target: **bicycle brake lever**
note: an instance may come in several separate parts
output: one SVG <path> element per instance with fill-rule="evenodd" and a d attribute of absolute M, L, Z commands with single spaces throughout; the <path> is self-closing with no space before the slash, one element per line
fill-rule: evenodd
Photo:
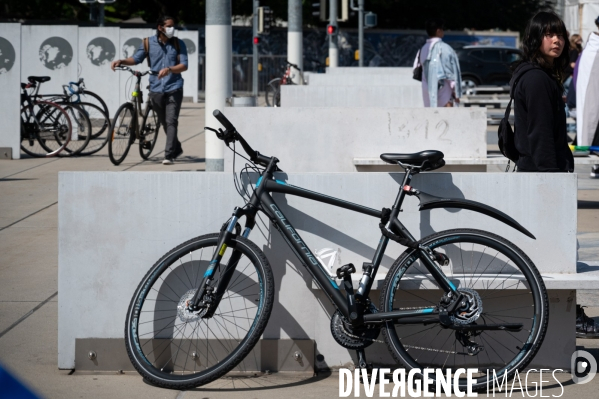
<path fill-rule="evenodd" d="M 220 140 L 221 138 L 222 140 L 224 133 L 221 129 L 217 130 L 213 128 L 208 127 L 204 127 L 204 130 L 208 130 L 214 132 Z"/>

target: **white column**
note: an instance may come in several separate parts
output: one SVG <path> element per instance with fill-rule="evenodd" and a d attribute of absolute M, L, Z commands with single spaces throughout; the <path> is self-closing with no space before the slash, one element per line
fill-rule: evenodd
<path fill-rule="evenodd" d="M 231 16 L 231 0 L 206 0 L 206 31 L 205 35 L 206 49 L 206 93 L 205 122 L 206 126 L 214 128 L 222 127 L 212 114 L 215 109 L 220 109 L 226 116 L 226 99 L 232 95 L 232 39 Z M 205 157 L 206 171 L 224 171 L 224 143 L 218 139 L 214 133 L 206 130 L 205 137 Z"/>
<path fill-rule="evenodd" d="M 302 21 L 302 0 L 289 0 L 288 5 L 288 35 L 287 58 L 288 61 L 298 66 L 303 72 L 303 44 Z M 302 84 L 301 78 L 298 71 L 293 71 L 294 75 L 293 81 L 297 84 Z"/>

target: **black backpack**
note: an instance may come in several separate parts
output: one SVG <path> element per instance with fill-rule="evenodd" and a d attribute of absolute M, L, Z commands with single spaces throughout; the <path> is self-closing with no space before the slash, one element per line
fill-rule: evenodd
<path fill-rule="evenodd" d="M 510 87 L 510 100 L 506 108 L 506 111 L 504 117 L 500 122 L 498 129 L 498 143 L 501 153 L 512 162 L 516 164 L 519 158 L 519 153 L 515 146 L 515 134 L 509 122 L 509 118 L 511 110 L 511 105 L 514 98 L 513 96 L 518 83 L 521 78 L 525 73 L 534 68 L 532 68 L 522 72 L 522 73 L 514 82 L 512 87 Z M 509 163 L 506 171 L 509 169 Z"/>

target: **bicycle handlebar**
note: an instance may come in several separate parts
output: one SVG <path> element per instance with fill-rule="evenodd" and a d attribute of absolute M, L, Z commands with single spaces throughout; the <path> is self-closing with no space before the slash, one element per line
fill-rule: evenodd
<path fill-rule="evenodd" d="M 293 67 L 298 70 L 300 71 L 302 70 L 298 67 L 300 66 L 294 65 L 296 64 L 291 63 L 287 60 L 285 60 L 288 65 Z"/>
<path fill-rule="evenodd" d="M 158 75 L 158 72 L 157 72 L 150 70 L 143 72 L 137 71 L 130 68 L 126 66 L 119 66 L 115 67 L 115 70 L 123 70 L 131 72 L 133 75 L 137 76 L 154 75 Z"/>
<path fill-rule="evenodd" d="M 224 141 L 228 145 L 230 142 L 239 141 L 245 151 L 250 158 L 251 161 L 265 167 L 268 166 L 272 159 L 271 157 L 265 156 L 254 150 L 251 147 L 243 137 L 239 133 L 230 121 L 222 114 L 220 110 L 216 109 L 213 112 L 213 116 L 218 120 L 225 129 L 225 131 L 208 128 L 207 129 L 215 132 L 218 138 Z"/>

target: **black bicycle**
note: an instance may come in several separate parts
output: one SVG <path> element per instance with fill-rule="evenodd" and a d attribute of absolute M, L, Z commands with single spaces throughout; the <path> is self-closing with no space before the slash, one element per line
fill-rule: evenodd
<path fill-rule="evenodd" d="M 30 156 L 43 157 L 56 156 L 67 147 L 72 135 L 72 125 L 68 114 L 62 107 L 52 102 L 40 100 L 38 93 L 41 83 L 49 81 L 50 77 L 28 76 L 28 83 L 21 83 L 21 107 L 20 112 L 21 122 L 20 145 L 21 149 Z"/>
<path fill-rule="evenodd" d="M 356 350 L 360 368 L 372 369 L 366 361 L 364 349 L 377 340 L 381 331 L 388 348 L 399 365 L 410 369 L 441 368 L 445 371 L 471 367 L 478 368 L 473 389 L 485 390 L 489 378 L 511 378 L 531 361 L 543 341 L 548 321 L 548 300 L 543 280 L 532 261 L 513 243 L 492 233 L 473 229 L 457 229 L 438 232 L 417 241 L 398 218 L 405 196 L 417 196 L 420 200 L 420 210 L 439 208 L 460 208 L 482 213 L 498 220 L 534 239 L 532 234 L 511 217 L 489 206 L 471 200 L 435 197 L 410 186 L 412 177 L 419 172 L 435 170 L 445 165 L 442 152 L 427 151 L 411 154 L 382 154 L 381 158 L 388 163 L 401 166 L 406 172 L 393 206 L 389 209 L 377 210 L 291 185 L 277 178 L 279 159 L 255 152 L 223 114 L 216 110 L 214 115 L 226 129 L 210 129 L 236 153 L 235 142 L 240 143 L 259 175 L 252 192 L 244 195 L 245 206 L 235 208 L 232 215 L 219 232 L 198 237 L 183 243 L 166 254 L 150 269 L 135 291 L 126 316 L 125 337 L 128 354 L 134 366 L 147 381 L 166 388 L 185 389 L 209 383 L 237 367 L 241 370 L 260 370 L 259 359 L 248 355 L 263 333 L 273 305 L 274 285 L 271 267 L 263 252 L 248 239 L 259 211 L 265 214 L 332 303 L 336 310 L 331 319 L 331 331 L 336 341 L 344 348 Z M 273 198 L 272 193 L 294 195 L 368 215 L 378 220 L 381 236 L 371 262 L 364 264 L 358 286 L 354 287 L 351 276 L 357 269 L 350 263 L 335 271 L 342 288 L 318 260 Z M 368 295 L 390 239 L 408 248 L 392 265 L 386 277 L 377 308 Z M 460 390 L 466 389 L 467 378 L 459 378 Z M 243 230 L 238 222 L 243 216 L 246 222 Z"/>
<path fill-rule="evenodd" d="M 109 158 L 114 165 L 120 164 L 126 157 L 132 144 L 138 138 L 140 156 L 146 161 L 153 150 L 157 140 L 160 126 L 157 115 L 153 109 L 152 104 L 149 98 L 143 110 L 143 93 L 141 90 L 141 78 L 149 74 L 156 75 L 159 73 L 150 70 L 145 72 L 136 71 L 126 66 L 120 66 L 115 69 L 118 70 L 129 71 L 136 79 L 135 88 L 133 92 L 131 101 L 125 103 L 120 106 L 116 113 L 112 123 L 112 133 L 109 138 Z M 143 115 L 141 126 L 138 118 Z"/>

